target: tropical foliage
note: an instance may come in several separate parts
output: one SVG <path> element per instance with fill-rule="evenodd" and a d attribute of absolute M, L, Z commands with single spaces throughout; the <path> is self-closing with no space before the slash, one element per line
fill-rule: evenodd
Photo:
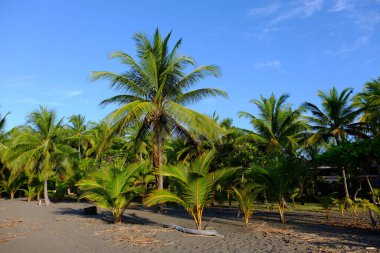
<path fill-rule="evenodd" d="M 144 203 L 145 205 L 150 206 L 162 203 L 171 202 L 175 203 L 184 207 L 186 211 L 190 213 L 194 220 L 196 226 L 198 230 L 202 229 L 202 218 L 204 209 L 212 197 L 212 191 L 216 184 L 221 180 L 234 173 L 234 169 L 223 169 L 212 172 L 210 172 L 210 165 L 215 154 L 213 151 L 206 152 L 189 165 L 181 164 L 175 166 L 168 166 L 164 167 L 162 172 L 163 176 L 167 176 L 175 180 L 178 189 L 177 193 L 166 190 L 156 190 L 149 194 Z"/>
<path fill-rule="evenodd" d="M 135 186 L 135 181 L 137 173 L 146 165 L 142 164 L 134 164 L 127 166 L 124 165 L 122 160 L 117 160 L 114 164 L 100 169 L 92 174 L 89 179 L 84 179 L 77 183 L 77 185 L 82 192 L 80 198 L 85 198 L 95 203 L 101 207 L 111 210 L 114 218 L 114 223 L 122 223 L 122 216 L 125 210 L 131 202 L 136 193 L 140 192 L 141 188 L 139 185 Z"/>
<path fill-rule="evenodd" d="M 44 194 L 45 204 L 49 206 L 48 189 L 48 179 L 55 173 L 60 173 L 63 169 L 68 176 L 75 162 L 74 156 L 77 151 L 63 142 L 62 129 L 62 120 L 58 120 L 55 111 L 50 111 L 46 108 L 41 107 L 28 115 L 28 121 L 29 125 L 23 129 L 14 139 L 11 146 L 5 153 L 3 158 L 7 166 L 12 168 L 12 174 L 16 175 L 23 172 L 28 173 L 32 173 L 36 171 L 44 181 Z"/>
<path fill-rule="evenodd" d="M 85 116 L 78 114 L 60 119 L 54 110 L 42 106 L 28 114 L 26 124 L 7 130 L 6 125 L 12 114 L 0 114 L 0 196 L 8 198 L 26 197 L 27 201 L 38 200 L 43 191 L 46 205 L 52 200 L 83 198 L 111 211 L 116 223 L 120 223 L 124 212 L 132 202 L 149 206 L 159 205 L 162 211 L 165 203 L 176 203 L 183 207 L 193 218 L 197 229 L 202 229 L 203 214 L 207 208 L 222 207 L 227 202 L 232 211 L 243 212 L 245 223 L 249 223 L 255 209 L 262 202 L 270 208 L 277 206 L 281 223 L 285 221 L 285 214 L 290 202 L 295 210 L 307 202 L 319 203 L 327 218 L 338 209 L 345 216 L 350 207 L 355 216 L 362 210 L 369 215 L 373 230 L 379 221 L 379 186 L 376 180 L 379 176 L 380 147 L 380 78 L 368 81 L 356 95 L 351 87 L 339 91 L 334 87 L 327 91 L 318 91 L 319 105 L 306 101 L 299 108 L 290 104 L 290 95 L 284 94 L 278 96 L 274 93 L 267 97 L 252 93 L 254 109 L 250 112 L 240 112 L 238 116 L 249 119 L 250 129 L 243 129 L 236 126 L 231 118 L 222 118 L 215 113 L 208 116 L 188 107 L 205 99 L 215 97 L 227 97 L 226 92 L 215 88 L 195 88 L 198 83 L 211 76 L 219 76 L 219 68 L 214 65 L 197 66 L 192 58 L 179 53 L 183 40 L 173 41 L 171 32 L 163 37 L 157 28 L 152 38 L 137 32 L 133 38 L 136 45 L 136 55 L 118 51 L 111 54 L 111 58 L 118 60 L 124 69 L 119 73 L 108 71 L 92 71 L 92 80 L 105 80 L 117 94 L 102 101 L 101 105 L 113 105 L 115 109 L 101 121 L 87 121 Z"/>
<path fill-rule="evenodd" d="M 110 57 L 117 59 L 127 67 L 127 71 L 122 74 L 106 71 L 95 71 L 92 76 L 94 80 L 105 79 L 109 81 L 111 87 L 120 93 L 120 94 L 102 101 L 101 105 L 116 104 L 120 106 L 105 118 L 112 124 L 112 130 L 120 132 L 133 123 L 140 122 L 138 134 L 136 136 L 135 143 L 139 142 L 151 131 L 153 166 L 158 174 L 157 183 L 158 189 L 163 189 L 163 182 L 161 168 L 163 161 L 163 149 L 167 135 L 174 134 L 179 137 L 188 138 L 196 146 L 198 134 L 207 135 L 209 130 L 219 128 L 207 116 L 185 107 L 185 105 L 197 102 L 205 98 L 217 96 L 228 96 L 224 91 L 212 88 L 207 88 L 191 90 L 200 80 L 208 76 L 219 76 L 219 69 L 213 65 L 209 65 L 197 67 L 189 73 L 185 73 L 186 68 L 195 67 L 195 62 L 190 57 L 178 55 L 177 51 L 182 44 L 182 40 L 178 40 L 172 48 L 168 47 L 171 33 L 163 38 L 157 28 L 152 40 L 140 33 L 136 33 L 134 37 L 137 51 L 137 60 L 130 55 L 120 51 L 114 52 Z"/>

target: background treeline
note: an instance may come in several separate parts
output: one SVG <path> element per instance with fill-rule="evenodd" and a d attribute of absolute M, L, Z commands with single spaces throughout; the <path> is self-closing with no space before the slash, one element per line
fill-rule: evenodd
<path fill-rule="evenodd" d="M 197 67 L 190 57 L 178 55 L 177 51 L 181 44 L 181 39 L 171 49 L 169 45 L 170 33 L 163 38 L 157 30 L 152 39 L 138 32 L 134 37 L 137 53 L 135 58 L 123 52 L 115 52 L 110 56 L 125 65 L 127 71 L 121 74 L 105 71 L 92 72 L 93 80 L 101 79 L 108 80 L 111 88 L 120 94 L 100 102 L 104 105 L 116 103 L 119 107 L 100 122 L 88 122 L 83 114 L 59 119 L 55 111 L 45 107 L 40 107 L 28 115 L 26 124 L 5 132 L 6 118 L 13 116 L 7 113 L 0 117 L 0 189 L 3 197 L 25 196 L 29 201 L 44 195 L 45 204 L 49 205 L 49 198 L 56 200 L 81 197 L 86 198 L 112 210 L 116 222 L 121 221 L 122 214 L 132 201 L 163 207 L 163 203 L 174 202 L 184 207 L 192 216 L 199 230 L 202 224 L 202 212 L 206 206 L 238 203 L 248 222 L 255 202 L 271 203 L 278 209 L 281 222 L 285 221 L 285 210 L 288 202 L 319 202 L 328 214 L 333 205 L 342 206 L 346 209 L 360 205 L 368 209 L 374 223 L 378 212 L 380 161 L 380 78 L 365 83 L 361 91 L 355 94 L 351 88 L 340 91 L 333 87 L 329 90 L 316 92 L 321 104 L 306 102 L 297 108 L 291 107 L 288 94 L 276 94 L 251 100 L 253 113 L 240 111 L 238 116 L 247 118 L 252 126 L 249 130 L 235 127 L 231 118 L 221 119 L 216 115 L 208 116 L 185 107 L 208 97 L 219 96 L 228 97 L 225 91 L 211 88 L 193 89 L 198 82 L 206 77 L 219 75 L 218 67 L 211 65 Z"/>

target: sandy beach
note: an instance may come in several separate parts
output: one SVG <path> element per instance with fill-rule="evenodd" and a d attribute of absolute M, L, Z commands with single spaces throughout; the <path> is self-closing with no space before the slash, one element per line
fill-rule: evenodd
<path fill-rule="evenodd" d="M 120 225 L 115 225 L 109 222 L 110 214 L 104 210 L 99 210 L 99 215 L 89 216 L 83 215 L 83 208 L 91 205 L 87 203 L 65 202 L 51 204 L 49 207 L 39 206 L 34 202 L 29 203 L 22 199 L 10 200 L 0 199 L 0 252 L 38 252 L 45 253 L 52 252 L 56 253 L 67 252 L 196 252 L 376 252 L 380 245 L 380 234 L 363 229 L 351 228 L 339 226 L 323 225 L 324 217 L 323 213 L 301 212 L 287 213 L 287 224 L 280 224 L 277 220 L 277 213 L 268 211 L 259 211 L 254 214 L 251 227 L 246 228 L 242 221 L 236 217 L 236 209 L 230 208 L 214 208 L 206 210 L 204 218 L 204 224 L 216 217 L 208 227 L 218 231 L 223 237 L 214 237 L 194 236 L 163 227 L 164 224 L 174 224 L 187 227 L 194 228 L 193 220 L 181 208 L 167 208 L 167 214 L 158 214 L 149 209 L 136 206 L 129 209 L 125 212 L 124 223 Z"/>

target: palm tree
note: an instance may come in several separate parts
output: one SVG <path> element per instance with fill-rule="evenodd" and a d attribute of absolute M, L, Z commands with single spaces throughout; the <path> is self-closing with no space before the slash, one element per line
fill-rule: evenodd
<path fill-rule="evenodd" d="M 84 179 L 77 183 L 77 185 L 82 192 L 80 198 L 85 198 L 96 203 L 102 208 L 111 209 L 114 219 L 114 223 L 121 223 L 123 214 L 126 209 L 131 202 L 136 193 L 141 191 L 141 186 L 135 186 L 136 174 L 145 166 L 143 163 L 139 164 L 133 164 L 124 168 L 124 161 L 119 159 L 110 166 L 102 168 L 93 173 L 93 175 L 88 179 Z"/>
<path fill-rule="evenodd" d="M 69 130 L 69 138 L 75 142 L 78 150 L 78 156 L 79 160 L 81 159 L 81 155 L 83 148 L 80 147 L 83 147 L 88 148 L 87 127 L 84 115 L 77 114 L 79 115 L 74 115 L 69 118 L 69 121 L 71 124 L 67 126 Z"/>
<path fill-rule="evenodd" d="M 233 174 L 236 170 L 232 169 L 221 169 L 214 172 L 209 172 L 211 163 L 215 153 L 214 151 L 210 151 L 205 153 L 193 161 L 190 166 L 184 164 L 180 164 L 176 166 L 165 166 L 162 170 L 162 175 L 171 177 L 175 182 L 179 192 L 176 193 L 163 189 L 156 190 L 149 194 L 145 200 L 144 204 L 148 206 L 169 202 L 173 202 L 182 206 L 190 213 L 193 218 L 198 230 L 202 229 L 202 217 L 205 206 L 211 198 L 213 190 L 216 184 L 228 176 Z"/>
<path fill-rule="evenodd" d="M 239 112 L 239 117 L 247 117 L 252 125 L 256 132 L 251 133 L 249 137 L 259 144 L 264 145 L 268 153 L 281 153 L 294 154 L 296 150 L 305 138 L 305 133 L 308 128 L 308 126 L 301 116 L 302 112 L 302 107 L 293 111 L 289 105 L 285 104 L 289 96 L 285 94 L 281 95 L 277 100 L 273 93 L 268 100 L 261 95 L 261 100 L 254 99 L 254 100 L 249 101 L 258 107 L 259 111 L 259 118 L 247 112 L 243 111 Z"/>
<path fill-rule="evenodd" d="M 350 102 L 350 96 L 353 91 L 351 88 L 345 88 L 339 95 L 336 88 L 334 86 L 327 94 L 322 91 L 318 91 L 318 95 L 322 100 L 322 110 L 312 103 L 306 102 L 303 104 L 305 108 L 311 112 L 312 116 L 308 116 L 313 132 L 308 141 L 310 145 L 313 145 L 320 142 L 328 143 L 329 141 L 333 141 L 335 145 L 340 145 L 342 142 L 347 140 L 347 136 L 353 136 L 362 138 L 366 138 L 368 136 L 363 131 L 365 128 L 363 124 L 355 122 L 356 118 L 360 114 L 361 110 L 355 110 L 353 106 Z M 342 175 L 345 193 L 347 199 L 349 198 L 349 194 L 345 169 L 346 168 L 342 167 Z"/>
<path fill-rule="evenodd" d="M 380 76 L 377 80 L 373 80 L 365 84 L 362 92 L 358 93 L 353 99 L 353 105 L 358 108 L 360 108 L 363 112 L 359 120 L 362 122 L 368 123 L 374 136 L 377 136 L 380 132 L 379 126 L 380 122 Z"/>
<path fill-rule="evenodd" d="M 218 89 L 206 88 L 191 90 L 194 85 L 209 75 L 218 76 L 219 72 L 217 67 L 213 65 L 201 66 L 186 74 L 185 70 L 190 67 L 194 67 L 195 63 L 189 56 L 178 56 L 177 52 L 183 40 L 178 40 L 171 50 L 169 46 L 170 32 L 164 39 L 157 28 L 152 40 L 140 33 L 135 34 L 134 39 L 136 43 L 138 60 L 123 52 L 119 51 L 111 54 L 111 58 L 119 59 L 127 67 L 127 71 L 121 74 L 105 71 L 96 71 L 92 73 L 93 80 L 105 79 L 110 81 L 110 86 L 121 94 L 102 101 L 100 105 L 116 104 L 121 106 L 106 117 L 112 124 L 114 130 L 121 131 L 134 122 L 139 121 L 143 122 L 137 135 L 136 142 L 142 139 L 147 133 L 151 131 L 152 143 L 152 152 L 153 166 L 157 172 L 157 185 L 159 189 L 163 189 L 163 180 L 161 171 L 163 158 L 163 149 L 166 136 L 173 134 L 190 139 L 196 145 L 197 134 L 217 128 L 216 124 L 206 116 L 188 108 L 184 105 L 198 102 L 205 98 L 217 96 L 227 97 L 226 92 Z"/>
<path fill-rule="evenodd" d="M 285 222 L 285 212 L 286 198 L 290 188 L 292 184 L 296 178 L 307 170 L 304 166 L 297 161 L 297 159 L 290 159 L 282 155 L 273 160 L 269 160 L 266 166 L 253 166 L 249 173 L 251 177 L 255 179 L 255 182 L 263 186 L 268 198 L 273 201 L 277 203 L 278 208 L 280 217 L 280 222 L 283 223 Z"/>
<path fill-rule="evenodd" d="M 44 181 L 44 193 L 45 205 L 49 205 L 48 190 L 48 179 L 56 171 L 60 169 L 67 169 L 69 172 L 73 165 L 74 158 L 77 154 L 76 150 L 67 145 L 62 142 L 63 138 L 62 131 L 62 120 L 57 121 L 57 116 L 55 112 L 43 107 L 41 107 L 28 115 L 28 122 L 29 126 L 25 127 L 15 138 L 11 146 L 4 155 L 7 165 L 12 169 L 12 173 L 17 174 L 23 171 L 30 173 L 34 170 L 37 170 L 39 175 Z"/>
<path fill-rule="evenodd" d="M 6 133 L 4 129 L 6 124 L 6 117 L 10 114 L 8 113 L 2 117 L 0 113 L 0 157 L 1 159 L 1 155 L 6 147 L 4 143 L 8 139 L 5 137 L 7 137 Z"/>
<path fill-rule="evenodd" d="M 255 184 L 246 184 L 245 186 L 240 189 L 233 187 L 234 192 L 240 208 L 243 212 L 244 213 L 245 221 L 246 226 L 248 226 L 250 217 L 252 216 L 254 210 L 254 206 L 258 193 L 262 190 L 262 186 Z"/>
<path fill-rule="evenodd" d="M 117 141 L 121 141 L 120 137 L 115 135 L 111 135 L 112 131 L 109 124 L 104 121 L 99 122 L 89 122 L 89 129 L 86 135 L 86 139 L 88 140 L 89 144 L 89 148 L 86 150 L 85 155 L 88 156 L 92 155 L 95 156 L 95 159 L 98 160 L 101 158 L 105 151 L 110 150 Z"/>
<path fill-rule="evenodd" d="M 0 181 L 0 193 L 3 192 L 9 194 L 11 200 L 13 200 L 16 193 L 16 192 L 20 190 L 22 186 L 25 182 L 23 175 L 18 175 L 10 174 L 6 176 L 5 173 L 0 173 L 3 175 L 1 175 L 3 179 L 1 180 Z"/>
<path fill-rule="evenodd" d="M 6 118 L 9 114 L 9 112 L 7 113 L 2 117 L 0 113 L 0 133 L 3 133 L 6 122 Z"/>

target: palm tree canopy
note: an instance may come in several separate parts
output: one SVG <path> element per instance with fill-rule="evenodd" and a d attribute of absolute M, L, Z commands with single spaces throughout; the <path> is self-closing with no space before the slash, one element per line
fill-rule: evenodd
<path fill-rule="evenodd" d="M 6 117 L 10 114 L 8 113 L 7 113 L 2 117 L 0 113 L 0 160 L 1 158 L 3 153 L 6 149 L 7 148 L 5 142 L 7 142 L 7 134 L 5 133 Z"/>
<path fill-rule="evenodd" d="M 121 51 L 114 52 L 110 57 L 117 59 L 127 67 L 127 71 L 121 74 L 105 71 L 96 71 L 92 73 L 93 80 L 104 79 L 109 80 L 111 88 L 122 94 L 111 97 L 101 102 L 102 105 L 117 104 L 121 106 L 106 117 L 112 124 L 115 130 L 121 131 L 132 122 L 143 121 L 138 137 L 142 137 L 151 129 L 160 126 L 164 132 L 195 139 L 197 133 L 207 132 L 213 124 L 212 120 L 203 115 L 185 107 L 185 105 L 197 102 L 205 98 L 217 96 L 227 97 L 226 92 L 215 88 L 190 89 L 202 79 L 208 76 L 219 76 L 218 66 L 210 65 L 197 67 L 189 73 L 183 72 L 190 67 L 195 67 L 194 60 L 186 56 L 179 56 L 177 51 L 183 40 L 176 41 L 173 48 L 169 47 L 170 32 L 164 39 L 157 29 L 151 41 L 144 35 L 136 32 L 134 39 L 136 43 L 138 60 Z"/>
<path fill-rule="evenodd" d="M 86 198 L 97 203 L 101 208 L 114 208 L 117 206 L 122 210 L 131 201 L 136 192 L 140 192 L 140 187 L 134 185 L 136 176 L 145 165 L 146 164 L 133 164 L 126 167 L 120 166 L 112 166 L 108 168 L 103 168 L 93 173 L 89 179 L 84 179 L 77 183 L 82 192 L 80 198 Z"/>
<path fill-rule="evenodd" d="M 334 86 L 327 95 L 324 91 L 318 91 L 318 95 L 322 100 L 322 110 L 312 103 L 306 102 L 303 105 L 312 115 L 308 117 L 314 131 L 313 135 L 309 139 L 310 144 L 314 144 L 322 140 L 326 142 L 330 139 L 334 139 L 337 144 L 346 139 L 348 135 L 365 138 L 367 137 L 363 132 L 363 125 L 354 121 L 360 113 L 360 110 L 356 110 L 350 102 L 350 96 L 353 91 L 351 88 L 346 88 L 339 94 L 336 88 Z"/>
<path fill-rule="evenodd" d="M 196 159 L 188 166 L 185 164 L 180 164 L 176 166 L 165 166 L 162 171 L 162 174 L 169 177 L 174 180 L 178 189 L 177 194 L 168 190 L 156 190 L 151 193 L 144 202 L 145 205 L 150 206 L 162 203 L 173 202 L 183 206 L 193 217 L 198 229 L 200 229 L 202 221 L 202 214 L 205 206 L 210 199 L 213 189 L 217 183 L 234 173 L 236 169 L 227 168 L 214 171 L 215 172 L 210 172 L 210 165 L 215 154 L 215 151 L 208 151 Z"/>
<path fill-rule="evenodd" d="M 42 174 L 44 178 L 47 178 L 54 169 L 65 168 L 70 172 L 72 168 L 74 159 L 72 156 L 76 154 L 76 150 L 67 145 L 62 142 L 63 137 L 62 132 L 62 119 L 58 120 L 55 112 L 42 107 L 32 112 L 28 117 L 28 126 L 18 129 L 15 133 L 15 137 L 10 148 L 4 153 L 4 158 L 11 168 L 13 173 L 17 173 L 23 170 L 29 172 L 36 169 Z"/>
<path fill-rule="evenodd" d="M 281 95 L 277 100 L 273 93 L 268 100 L 262 96 L 260 100 L 254 99 L 249 102 L 256 105 L 259 111 L 259 116 L 257 117 L 247 112 L 243 111 L 239 112 L 239 117 L 245 117 L 249 119 L 255 131 L 249 135 L 249 138 L 253 139 L 254 141 L 264 145 L 268 152 L 279 151 L 285 151 L 289 153 L 294 153 L 304 139 L 306 130 L 308 130 L 308 126 L 301 116 L 303 111 L 302 108 L 292 110 L 290 106 L 286 102 L 289 96 L 286 94 Z"/>
<path fill-rule="evenodd" d="M 375 135 L 379 133 L 380 115 L 380 76 L 377 80 L 373 80 L 365 84 L 362 92 L 358 93 L 353 99 L 353 105 L 358 108 L 364 111 L 359 120 L 362 122 L 368 123 L 372 125 L 372 129 Z"/>
<path fill-rule="evenodd" d="M 87 125 L 85 119 L 86 118 L 82 115 L 78 114 L 79 115 L 74 115 L 69 118 L 69 120 L 70 124 L 68 125 L 67 126 L 70 131 L 70 138 L 72 138 L 76 140 L 80 140 L 84 137 L 87 130 Z"/>

